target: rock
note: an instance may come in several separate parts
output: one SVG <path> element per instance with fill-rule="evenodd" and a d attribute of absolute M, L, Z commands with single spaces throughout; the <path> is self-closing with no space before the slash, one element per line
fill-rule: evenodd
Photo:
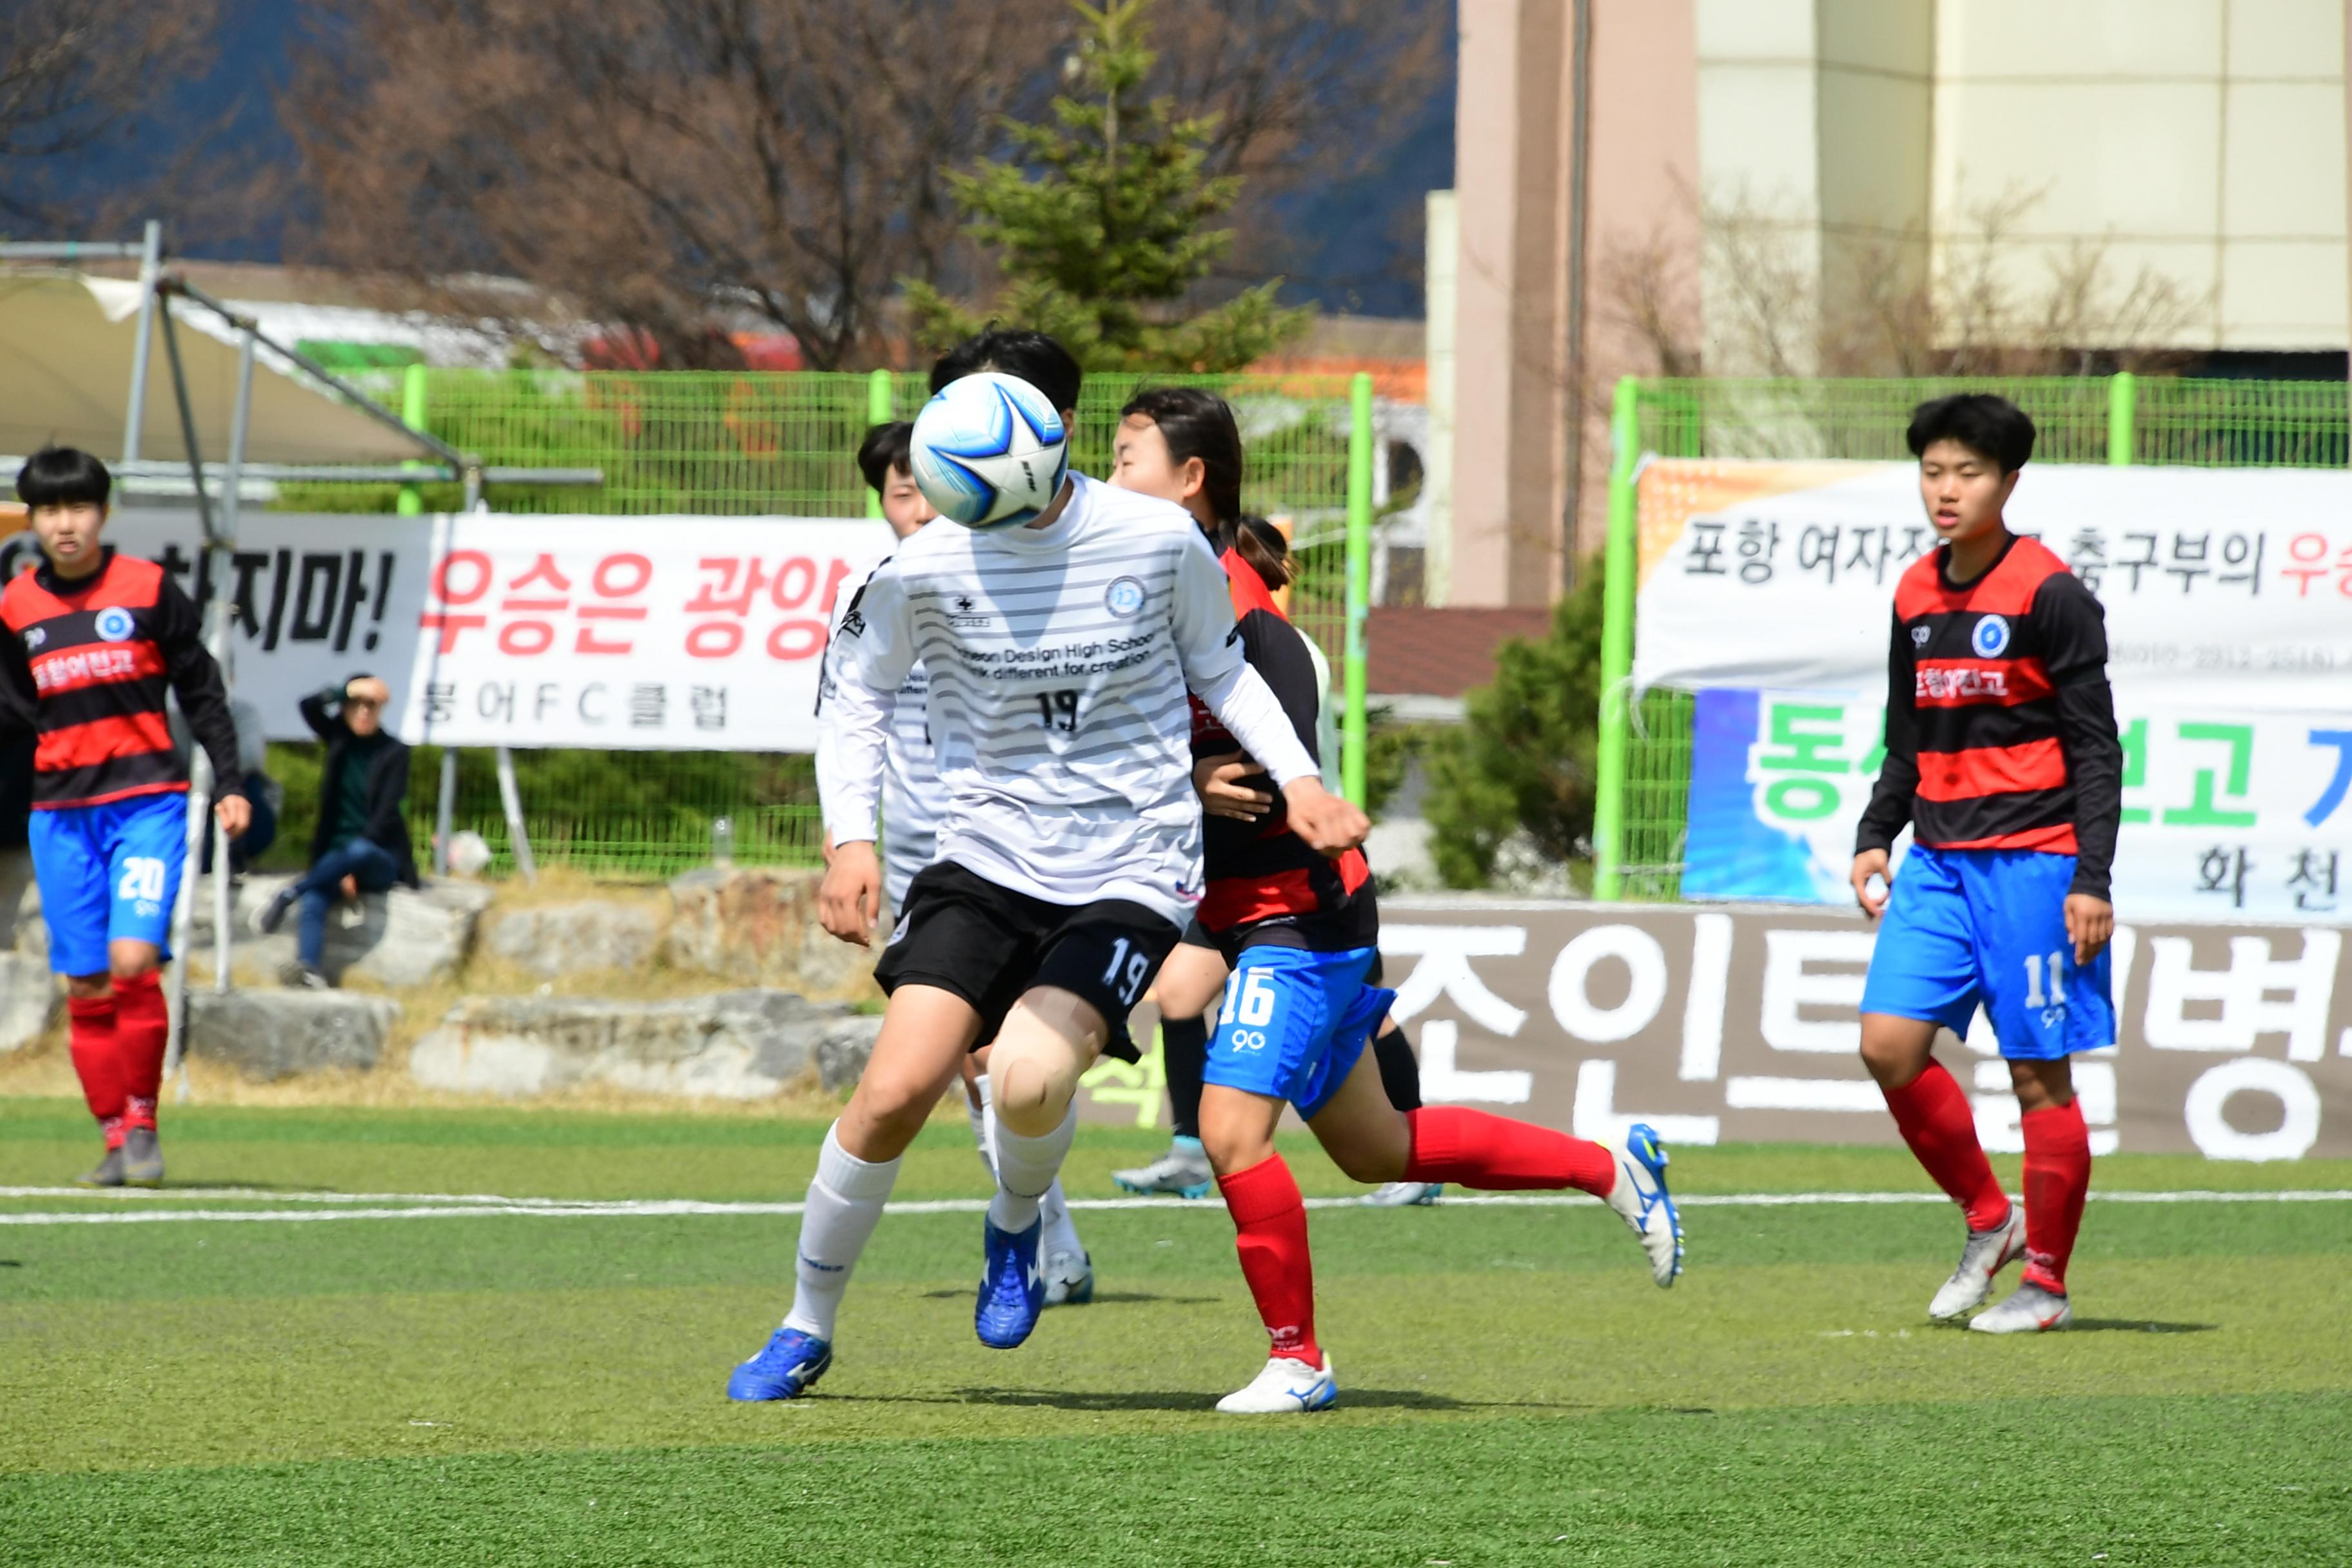
<path fill-rule="evenodd" d="M 773 868 L 750 868 L 723 872 L 709 868 L 684 874 L 669 884 L 676 910 L 664 950 L 672 967 L 719 976 L 740 984 L 781 986 L 812 996 L 848 999 L 871 995 L 875 951 L 843 942 L 824 931 L 815 914 L 820 871 Z"/>
<path fill-rule="evenodd" d="M 516 1096 L 541 1094 L 589 1082 L 655 1093 L 747 1100 L 774 1096 L 814 1070 L 827 1088 L 842 1088 L 862 1069 L 879 1020 L 776 989 L 746 989 L 681 1000 L 642 1002 L 563 997 L 477 996 L 461 1001 L 411 1052 L 410 1071 L 418 1083 L 431 1088 Z"/>
<path fill-rule="evenodd" d="M 434 879 L 416 890 L 395 887 L 387 893 L 363 895 L 358 905 L 339 904 L 329 912 L 321 968 L 333 980 L 360 977 L 388 987 L 414 987 L 457 975 L 470 950 L 477 923 L 494 895 L 486 886 Z M 250 917 L 293 879 L 255 873 L 236 888 L 232 932 L 232 974 L 271 982 L 294 958 L 299 907 L 289 910 L 277 934 L 263 938 L 253 931 Z M 206 877 L 195 888 L 190 957 L 209 973 L 214 949 L 214 883 Z"/>
<path fill-rule="evenodd" d="M 480 941 L 485 951 L 544 978 L 580 972 L 635 970 L 649 966 L 660 947 L 665 927 L 660 911 L 645 904 L 608 900 L 590 900 L 494 912 L 486 918 Z"/>
<path fill-rule="evenodd" d="M 28 952 L 0 952 L 0 1054 L 14 1051 L 39 1041 L 63 1006 L 63 991 L 43 957 Z"/>
<path fill-rule="evenodd" d="M 272 1082 L 299 1074 L 339 1068 L 363 1070 L 375 1067 L 402 1010 L 387 997 L 358 993 L 293 990 L 233 990 L 224 994 L 204 989 L 190 991 L 189 1056 L 236 1065 L 247 1079 Z"/>

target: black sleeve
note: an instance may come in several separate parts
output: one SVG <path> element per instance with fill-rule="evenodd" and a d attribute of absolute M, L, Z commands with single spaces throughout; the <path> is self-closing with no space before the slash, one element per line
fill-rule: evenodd
<path fill-rule="evenodd" d="M 0 742 L 37 734 L 37 689 L 23 644 L 17 636 L 0 630 Z"/>
<path fill-rule="evenodd" d="M 1320 764 L 1316 735 L 1322 697 L 1314 663 L 1307 649 L 1303 634 L 1279 616 L 1260 608 L 1247 612 L 1237 625 L 1246 658 L 1275 694 L 1311 758 Z"/>
<path fill-rule="evenodd" d="M 1885 727 L 1885 757 L 1869 802 L 1859 823 L 1855 853 L 1888 849 L 1912 817 L 1918 780 L 1914 700 L 1916 686 L 1913 649 L 1899 615 L 1893 621 L 1889 658 L 1889 682 Z"/>
<path fill-rule="evenodd" d="M 301 698 L 299 702 L 299 712 L 310 728 L 323 739 L 333 739 L 342 728 L 340 717 L 340 706 L 344 700 L 345 689 L 343 684 L 337 684 Z"/>
<path fill-rule="evenodd" d="M 2060 736 L 2074 792 L 2077 869 L 2070 891 L 2111 899 L 2111 874 L 2120 825 L 2123 754 L 2106 669 L 2107 652 L 2102 605 L 2073 574 L 2052 574 L 2037 590 L 2032 611 L 2037 640 L 2054 690 Z"/>
<path fill-rule="evenodd" d="M 202 644 L 198 614 L 184 591 L 167 573 L 163 576 L 156 608 L 155 638 L 163 658 L 168 678 L 192 733 L 210 759 L 215 777 L 213 792 L 215 800 L 245 794 L 234 722 L 218 666 Z"/>

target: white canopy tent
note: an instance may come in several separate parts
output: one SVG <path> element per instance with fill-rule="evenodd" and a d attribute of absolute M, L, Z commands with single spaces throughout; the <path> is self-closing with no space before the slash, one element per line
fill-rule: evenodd
<path fill-rule="evenodd" d="M 130 400 L 143 286 L 138 280 L 96 278 L 62 268 L 0 271 L 0 453 L 27 454 L 49 443 L 78 447 L 110 459 L 121 449 Z M 290 465 L 387 463 L 425 456 L 417 443 L 324 389 L 268 345 L 257 345 L 244 456 L 250 462 Z M 228 452 L 236 406 L 239 362 L 238 332 L 218 312 L 168 295 L 157 302 L 183 330 L 176 333 L 197 442 L 215 463 Z M 185 464 L 188 457 L 171 378 L 152 373 L 145 381 L 141 457 Z"/>

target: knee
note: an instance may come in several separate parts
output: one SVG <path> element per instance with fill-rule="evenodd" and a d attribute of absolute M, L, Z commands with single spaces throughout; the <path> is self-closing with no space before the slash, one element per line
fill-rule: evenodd
<path fill-rule="evenodd" d="M 1249 1168 L 1272 1156 L 1275 1151 L 1270 1141 L 1254 1130 L 1223 1125 L 1204 1114 L 1200 1124 L 1200 1137 L 1204 1152 L 1215 1173 L 1221 1177 Z"/>
<path fill-rule="evenodd" d="M 1024 1137 L 1044 1137 L 1061 1124 L 1074 1098 L 1078 1073 L 1074 1059 L 1054 1050 L 1016 1049 L 1001 1041 L 992 1051 L 989 1075 L 991 1099 L 997 1119 L 1016 1134 Z"/>
<path fill-rule="evenodd" d="M 891 1151 L 879 1155 L 861 1153 L 860 1158 L 889 1158 L 912 1142 L 928 1120 L 936 1096 L 928 1086 L 898 1074 L 869 1072 L 858 1084 L 853 1101 L 854 1116 L 845 1112 L 844 1120 L 860 1122 L 872 1137 Z"/>

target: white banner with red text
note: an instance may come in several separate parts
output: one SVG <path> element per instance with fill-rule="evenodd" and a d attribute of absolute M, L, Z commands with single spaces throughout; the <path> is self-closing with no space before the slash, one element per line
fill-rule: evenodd
<path fill-rule="evenodd" d="M 259 512 L 244 516 L 225 586 L 236 609 L 232 642 L 236 690 L 259 707 L 271 739 L 310 739 L 297 706 L 301 696 L 366 671 L 393 688 L 392 728 L 411 743 L 675 750 L 814 751 L 818 673 L 835 598 L 889 552 L 887 526 L 865 520 L 479 514 L 409 516 Z M 193 512 L 123 510 L 110 520 L 105 539 L 121 550 L 163 562 L 201 605 L 219 590 Z M 0 578 L 29 563 L 22 535 L 0 557 Z"/>

